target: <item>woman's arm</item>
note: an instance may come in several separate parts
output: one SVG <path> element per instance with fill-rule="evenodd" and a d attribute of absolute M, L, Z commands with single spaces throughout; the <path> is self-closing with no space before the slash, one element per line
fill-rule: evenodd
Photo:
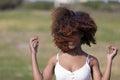
<path fill-rule="evenodd" d="M 39 69 L 37 60 L 37 56 L 38 42 L 38 37 L 34 37 L 30 39 L 29 45 L 32 59 L 32 72 L 34 80 L 43 80 L 43 77 Z"/>
<path fill-rule="evenodd" d="M 106 68 L 104 74 L 102 78 L 102 80 L 110 80 L 111 74 L 112 61 L 115 56 L 116 56 L 118 49 L 116 47 L 112 46 L 111 45 L 108 49 L 107 57 L 107 61 Z"/>
<path fill-rule="evenodd" d="M 118 49 L 117 48 L 112 46 L 112 47 L 108 49 L 107 60 L 107 62 L 104 74 L 103 73 L 103 77 L 100 71 L 99 64 L 98 60 L 96 58 L 92 58 L 91 60 L 92 68 L 92 76 L 93 80 L 110 80 L 111 73 L 112 61 L 115 56 L 116 56 Z M 102 60 L 100 61 L 105 61 L 103 60 Z"/>
<path fill-rule="evenodd" d="M 32 72 L 34 79 L 35 80 L 43 80 L 43 77 L 39 69 L 37 60 L 36 55 L 33 55 L 32 53 Z"/>
<path fill-rule="evenodd" d="M 32 59 L 32 72 L 34 80 L 51 80 L 51 79 L 53 75 L 54 70 L 53 72 L 54 69 L 55 61 L 55 56 L 50 59 L 47 66 L 46 67 L 43 73 L 40 72 L 37 60 L 37 56 L 38 42 L 38 37 L 33 37 L 35 38 L 30 39 L 29 45 Z"/>

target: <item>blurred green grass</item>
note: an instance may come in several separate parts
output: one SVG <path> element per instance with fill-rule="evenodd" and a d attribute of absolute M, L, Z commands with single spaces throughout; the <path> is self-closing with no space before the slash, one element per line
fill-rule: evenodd
<path fill-rule="evenodd" d="M 31 56 L 29 53 L 29 49 L 28 44 L 29 40 L 32 36 L 36 35 L 40 36 L 40 44 L 38 56 L 38 60 L 40 67 L 41 71 L 42 70 L 44 69 L 47 62 L 50 57 L 55 54 L 59 51 L 55 46 L 53 42 L 50 30 L 51 20 L 51 11 L 28 10 L 27 10 L 12 10 L 8 11 L 0 12 L 0 58 L 0 80 L 33 80 L 32 76 L 31 67 Z M 90 12 L 91 15 L 95 20 L 98 26 L 98 30 L 96 34 L 97 44 L 98 45 L 92 45 L 92 47 L 89 47 L 84 45 L 83 48 L 85 50 L 98 58 L 102 72 L 104 72 L 105 67 L 106 49 L 109 44 L 114 44 L 119 47 L 120 47 L 120 36 L 119 38 L 120 31 L 120 27 L 119 29 L 120 23 L 120 16 L 118 12 L 117 13 L 113 12 L 114 13 L 104 12 Z M 120 64 L 120 58 L 119 52 L 117 56 L 113 61 L 112 74 L 111 80 L 119 80 L 120 78 L 119 68 Z"/>
<path fill-rule="evenodd" d="M 51 22 L 50 17 L 50 13 L 47 11 L 42 11 L 32 10 L 34 11 L 28 10 L 20 10 L 18 11 L 9 11 L 1 12 L 0 15 L 0 22 L 1 26 L 0 29 L 5 30 L 3 29 L 8 30 L 12 30 L 17 31 L 15 30 L 19 31 L 20 29 L 20 31 L 29 30 L 39 30 L 37 31 L 42 30 L 48 30 L 50 29 L 49 26 Z"/>

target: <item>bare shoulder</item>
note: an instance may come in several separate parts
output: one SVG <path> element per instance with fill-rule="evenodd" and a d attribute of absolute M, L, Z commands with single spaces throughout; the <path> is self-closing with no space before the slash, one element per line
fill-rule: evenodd
<path fill-rule="evenodd" d="M 53 55 L 49 60 L 45 69 L 44 70 L 43 74 L 44 78 L 44 80 L 52 80 L 52 77 L 54 73 L 54 69 L 56 62 L 56 55 Z"/>
<path fill-rule="evenodd" d="M 48 64 L 52 64 L 55 65 L 56 63 L 56 55 L 54 55 L 49 59 Z"/>
<path fill-rule="evenodd" d="M 98 59 L 94 56 L 90 55 L 89 60 L 90 58 L 90 64 L 91 66 L 98 65 L 99 65 Z"/>

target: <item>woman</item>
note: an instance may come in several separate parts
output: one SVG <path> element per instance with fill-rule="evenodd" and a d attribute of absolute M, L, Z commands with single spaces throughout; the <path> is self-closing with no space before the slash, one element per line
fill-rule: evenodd
<path fill-rule="evenodd" d="M 34 79 L 35 80 L 52 80 L 52 76 L 53 76 L 55 72 L 56 77 L 56 80 L 90 80 L 90 75 L 92 78 L 92 80 L 110 80 L 111 69 L 112 65 L 112 61 L 115 56 L 117 53 L 118 49 L 114 46 L 110 46 L 108 49 L 107 58 L 107 62 L 106 66 L 105 73 L 102 75 L 99 68 L 99 63 L 97 59 L 93 56 L 82 50 L 81 45 L 83 44 L 87 44 L 89 47 L 91 43 L 96 44 L 95 36 L 96 30 L 97 32 L 97 27 L 95 23 L 92 18 L 88 14 L 84 12 L 78 11 L 75 12 L 66 8 L 59 7 L 54 10 L 52 14 L 53 20 L 52 26 L 51 26 L 53 38 L 56 45 L 61 51 L 56 55 L 54 56 L 49 60 L 47 65 L 43 73 L 41 73 L 38 67 L 37 58 L 36 59 L 37 54 L 38 42 L 38 38 L 36 37 L 32 37 L 34 38 L 30 39 L 30 49 L 32 56 L 32 71 Z"/>

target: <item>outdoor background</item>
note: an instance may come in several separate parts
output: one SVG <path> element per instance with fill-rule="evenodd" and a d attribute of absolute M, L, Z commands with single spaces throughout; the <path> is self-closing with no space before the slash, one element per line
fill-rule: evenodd
<path fill-rule="evenodd" d="M 73 0 L 73 2 L 63 3 L 59 5 L 60 4 L 54 4 L 53 0 L 48 1 L 48 0 L 39 1 L 27 0 L 26 1 L 20 0 L 0 0 L 0 80 L 33 80 L 32 74 L 31 61 L 31 55 L 29 51 L 29 45 L 28 47 L 29 39 L 34 36 L 37 35 L 39 36 L 39 47 L 38 58 L 39 68 L 40 68 L 42 72 L 47 62 L 51 56 L 57 54 L 58 50 L 59 51 L 56 47 L 53 42 L 53 37 L 52 39 L 50 28 L 52 20 L 51 19 L 51 13 L 53 8 L 59 6 L 63 6 L 68 7 L 75 10 L 80 10 L 88 12 L 93 18 L 95 21 L 98 27 L 98 32 L 97 30 L 96 36 L 97 44 L 90 47 L 85 45 L 82 46 L 85 51 L 97 57 L 100 63 L 100 67 L 103 74 L 105 69 L 107 47 L 112 44 L 120 48 L 120 5 L 119 1 L 101 1 L 80 2 L 76 2 Z M 113 61 L 111 77 L 111 80 L 120 80 L 120 68 L 119 70 L 120 64 L 120 52 L 118 52 L 118 54 Z"/>

